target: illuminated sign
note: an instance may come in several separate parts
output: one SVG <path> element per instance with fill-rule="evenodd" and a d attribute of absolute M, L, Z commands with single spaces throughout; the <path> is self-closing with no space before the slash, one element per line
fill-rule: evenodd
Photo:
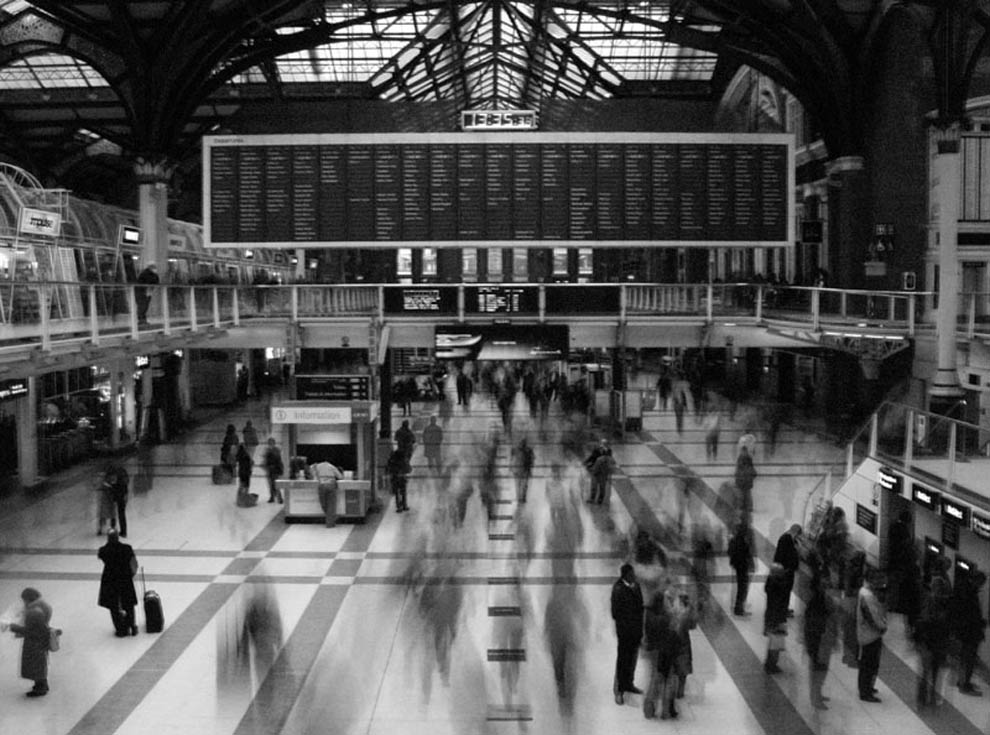
<path fill-rule="evenodd" d="M 127 244 L 136 245 L 141 243 L 141 232 L 140 228 L 126 225 L 120 225 L 118 233 L 118 242 L 121 244 Z"/>
<path fill-rule="evenodd" d="M 880 466 L 877 472 L 877 483 L 884 489 L 895 493 L 901 495 L 903 491 L 903 477 L 899 474 L 895 473 L 888 468 Z"/>
<path fill-rule="evenodd" d="M 966 506 L 942 496 L 941 501 L 941 512 L 943 516 L 960 525 L 969 526 L 971 509 Z"/>
<path fill-rule="evenodd" d="M 135 358 L 135 369 L 142 369 L 150 366 L 150 357 L 147 355 L 136 355 Z"/>
<path fill-rule="evenodd" d="M 939 512 L 940 493 L 935 492 L 919 486 L 915 485 L 913 489 L 913 498 L 914 502 L 934 512 Z"/>
<path fill-rule="evenodd" d="M 974 512 L 971 515 L 971 529 L 974 534 L 984 539 L 990 540 L 990 517 Z"/>
<path fill-rule="evenodd" d="M 402 307 L 404 311 L 440 311 L 441 299 L 440 294 L 440 290 L 435 288 L 426 288 L 422 289 L 402 289 Z"/>
<path fill-rule="evenodd" d="M 377 403 L 368 401 L 334 404 L 322 402 L 274 405 L 271 410 L 271 424 L 308 424 L 327 425 L 361 423 L 369 423 L 377 418 Z"/>
<path fill-rule="evenodd" d="M 462 130 L 467 131 L 506 130 L 535 130 L 538 125 L 539 116 L 536 110 L 474 110 L 462 112 Z"/>
<path fill-rule="evenodd" d="M 19 380 L 14 380 L 0 381 L 0 400 L 6 400 L 16 398 L 28 394 L 28 386 L 26 378 Z"/>
<path fill-rule="evenodd" d="M 55 237 L 60 233 L 61 216 L 59 213 L 23 207 L 20 212 L 19 224 L 18 229 L 22 233 Z"/>

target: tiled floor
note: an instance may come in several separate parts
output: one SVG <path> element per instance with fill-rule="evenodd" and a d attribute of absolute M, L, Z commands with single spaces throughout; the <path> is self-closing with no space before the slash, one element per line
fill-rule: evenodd
<path fill-rule="evenodd" d="M 731 575 L 724 554 L 717 555 L 712 587 L 715 604 L 692 635 L 694 666 L 678 721 L 645 721 L 636 695 L 617 707 L 611 693 L 615 646 L 608 595 L 636 526 L 647 527 L 667 539 L 671 575 L 681 578 L 679 540 L 704 530 L 725 549 L 725 511 L 720 487 L 730 477 L 743 414 L 724 421 L 719 458 L 706 461 L 700 426 L 690 418 L 679 436 L 671 413 L 648 412 L 643 431 L 612 443 L 619 468 L 608 509 L 581 501 L 581 469 L 561 448 L 556 412 L 544 439 L 535 430 L 536 466 L 527 504 L 516 503 L 507 447 L 500 449 L 497 519 L 488 523 L 476 491 L 460 528 L 440 509 L 447 490 L 427 472 L 421 452 L 414 453 L 409 514 L 396 514 L 392 506 L 360 525 L 285 525 L 277 503 L 237 509 L 232 486 L 212 486 L 209 475 L 225 424 L 251 420 L 267 432 L 263 404 L 250 404 L 201 426 L 180 441 L 126 460 L 132 476 L 143 472 L 143 486 L 129 504 L 130 542 L 164 603 L 167 625 L 163 634 L 115 639 L 107 611 L 95 606 L 100 575 L 92 472 L 37 497 L 6 498 L 0 505 L 0 610 L 15 602 L 23 586 L 37 586 L 54 608 L 53 623 L 65 630 L 62 650 L 51 656 L 51 694 L 41 699 L 23 697 L 29 683 L 18 678 L 19 640 L 0 634 L 0 734 L 28 735 L 180 733 L 190 735 L 333 733 L 463 735 L 475 733 L 720 733 L 990 733 L 990 700 L 962 697 L 946 684 L 944 705 L 919 714 L 914 707 L 915 658 L 897 620 L 885 643 L 879 705 L 861 703 L 855 695 L 856 672 L 834 656 L 825 689 L 832 699 L 825 712 L 810 707 L 806 661 L 795 622 L 779 676 L 763 674 L 762 588 L 767 558 L 761 559 L 749 598 L 752 617 L 730 617 Z M 766 545 L 801 515 L 807 493 L 840 457 L 837 447 L 786 427 L 772 456 L 758 447 L 754 526 Z M 474 479 L 484 438 L 496 415 L 486 399 L 477 398 L 469 413 L 459 408 L 445 428 L 445 458 L 461 460 L 451 488 Z M 561 462 L 572 501 L 561 521 L 552 521 L 544 492 L 551 462 Z M 532 427 L 521 402 L 517 407 L 517 432 Z M 418 407 L 414 429 L 421 432 L 430 406 Z M 641 663 L 636 680 L 645 686 L 648 674 Z M 559 687 L 554 676 L 554 661 L 565 674 Z"/>

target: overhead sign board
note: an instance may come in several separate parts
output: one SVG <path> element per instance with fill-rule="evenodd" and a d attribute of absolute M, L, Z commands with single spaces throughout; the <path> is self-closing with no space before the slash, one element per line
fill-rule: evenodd
<path fill-rule="evenodd" d="M 894 472 L 888 467 L 880 466 L 877 472 L 877 483 L 884 489 L 895 493 L 899 495 L 903 494 L 903 476 Z"/>
<path fill-rule="evenodd" d="M 304 424 L 327 425 L 362 423 L 369 423 L 377 417 L 377 403 L 356 401 L 348 403 L 335 403 L 315 401 L 309 402 L 287 403 L 271 406 L 271 424 Z"/>
<path fill-rule="evenodd" d="M 60 232 L 61 217 L 59 213 L 25 207 L 21 207 L 18 229 L 20 233 L 53 237 L 57 236 Z"/>
<path fill-rule="evenodd" d="M 990 540 L 990 516 L 974 512 L 972 512 L 971 529 L 975 535 L 987 540 Z"/>
<path fill-rule="evenodd" d="M 537 110 L 520 110 L 475 110 L 462 112 L 462 130 L 467 131 L 518 130 L 535 130 L 538 126 L 539 117 Z"/>
<path fill-rule="evenodd" d="M 970 507 L 942 496 L 941 501 L 941 512 L 942 516 L 964 527 L 969 527 L 971 510 Z"/>
<path fill-rule="evenodd" d="M 939 512 L 940 493 L 932 491 L 916 484 L 913 487 L 913 498 L 914 502 L 931 511 Z"/>
<path fill-rule="evenodd" d="M 18 380 L 8 380 L 0 381 L 0 401 L 4 400 L 13 399 L 22 396 L 27 395 L 28 391 L 28 383 L 27 379 L 20 379 Z"/>

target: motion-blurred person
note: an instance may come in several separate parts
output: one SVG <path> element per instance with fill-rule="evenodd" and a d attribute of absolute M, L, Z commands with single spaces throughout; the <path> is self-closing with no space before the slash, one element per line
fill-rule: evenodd
<path fill-rule="evenodd" d="M 436 416 L 431 416 L 429 424 L 424 429 L 422 435 L 422 439 L 424 455 L 429 469 L 440 472 L 442 463 L 441 452 L 444 434 L 442 428 L 438 425 Z"/>
<path fill-rule="evenodd" d="M 558 708 L 564 718 L 569 719 L 573 714 L 578 678 L 584 668 L 581 660 L 584 641 L 588 633 L 587 612 L 580 598 L 579 586 L 553 583 L 551 587 L 544 615 L 544 634 L 553 668 L 558 698 Z M 621 694 L 616 694 L 616 701 L 621 703 Z"/>
<path fill-rule="evenodd" d="M 826 703 L 828 699 L 821 691 L 828 671 L 831 654 L 837 639 L 837 619 L 827 592 L 827 578 L 825 568 L 817 554 L 813 552 L 808 560 L 811 571 L 809 582 L 809 595 L 804 614 L 804 639 L 809 665 L 809 693 L 812 706 L 816 709 L 827 709 Z"/>
<path fill-rule="evenodd" d="M 883 600 L 886 589 L 886 579 L 880 572 L 872 571 L 859 591 L 856 612 L 857 637 L 860 647 L 858 678 L 859 699 L 866 702 L 877 703 L 881 701 L 876 695 L 875 683 L 879 670 L 883 638 L 887 628 L 886 608 Z"/>
<path fill-rule="evenodd" d="M 526 502 L 528 489 L 534 464 L 534 452 L 525 435 L 512 450 L 512 457 L 513 473 L 515 480 L 517 502 L 522 503 Z"/>
<path fill-rule="evenodd" d="M 779 666 L 779 658 L 784 646 L 784 638 L 787 632 L 787 607 L 790 594 L 791 582 L 789 584 L 787 570 L 779 563 L 775 562 L 771 565 L 765 587 L 765 591 L 767 599 L 764 618 L 763 632 L 768 640 L 767 651 L 764 667 L 765 672 L 769 674 L 776 674 L 782 671 Z"/>
<path fill-rule="evenodd" d="M 394 437 L 398 450 L 403 452 L 406 456 L 407 461 L 411 461 L 416 442 L 416 438 L 414 433 L 410 427 L 408 420 L 403 420 L 399 428 L 395 432 Z"/>
<path fill-rule="evenodd" d="M 734 478 L 735 485 L 738 495 L 738 509 L 741 517 L 748 521 L 752 516 L 753 508 L 753 499 L 752 490 L 757 472 L 754 466 L 752 456 L 746 446 L 741 446 L 737 457 Z"/>
<path fill-rule="evenodd" d="M 690 631 L 697 627 L 698 617 L 698 607 L 691 599 L 690 595 L 682 589 L 677 589 L 677 604 L 674 617 L 680 641 L 678 654 L 675 665 L 677 679 L 676 698 L 684 698 L 687 677 L 693 673 L 693 652 Z M 671 716 L 676 717 L 677 713 L 673 711 Z"/>
<path fill-rule="evenodd" d="M 281 491 L 277 485 L 277 480 L 283 475 L 285 470 L 281 452 L 274 437 L 270 437 L 267 442 L 267 446 L 263 456 L 263 465 L 265 472 L 269 490 L 269 503 L 283 503 L 284 501 Z"/>
<path fill-rule="evenodd" d="M 661 589 L 653 598 L 644 611 L 644 634 L 643 649 L 644 657 L 649 664 L 650 679 L 643 703 L 644 717 L 648 719 L 655 717 L 657 700 L 660 700 L 661 719 L 677 716 L 675 704 L 678 680 L 676 669 L 676 662 L 680 652 L 681 639 L 673 616 L 672 603 L 667 602 L 667 594 Z"/>
<path fill-rule="evenodd" d="M 110 496 L 114 505 L 117 523 L 121 537 L 127 537 L 128 527 L 126 513 L 126 508 L 129 496 L 129 477 L 127 472 L 122 466 L 114 464 L 109 467 L 106 472 L 106 478 L 110 485 Z"/>
<path fill-rule="evenodd" d="M 936 577 L 923 603 L 921 613 L 914 628 L 914 639 L 922 664 L 922 671 L 918 680 L 917 703 L 919 707 L 936 706 L 938 697 L 938 682 L 939 674 L 945 663 L 951 636 L 953 622 L 950 618 L 950 605 L 951 593 L 945 580 Z"/>
<path fill-rule="evenodd" d="M 225 466 L 233 470 L 236 464 L 235 460 L 237 448 L 240 443 L 234 424 L 228 424 L 225 434 L 222 441 L 220 455 L 220 463 Z"/>
<path fill-rule="evenodd" d="M 21 677 L 35 682 L 33 688 L 25 694 L 29 697 L 45 696 L 49 691 L 48 674 L 48 659 L 50 636 L 50 622 L 52 615 L 52 608 L 42 597 L 39 591 L 33 588 L 25 588 L 20 595 L 24 605 L 23 622 L 12 622 L 9 627 L 15 636 L 23 639 L 21 656 L 20 673 Z"/>
<path fill-rule="evenodd" d="M 116 485 L 117 479 L 116 475 L 111 473 L 105 473 L 98 488 L 97 503 L 98 528 L 97 535 L 103 535 L 105 526 L 108 532 L 116 527 L 116 512 L 117 508 L 115 500 Z"/>
<path fill-rule="evenodd" d="M 979 596 L 987 577 L 983 571 L 975 570 L 966 575 L 957 583 L 952 602 L 952 622 L 953 634 L 960 644 L 959 669 L 957 678 L 959 691 L 964 694 L 981 697 L 982 691 L 972 683 L 971 679 L 977 662 L 979 646 L 984 639 L 988 620 L 982 616 Z"/>
<path fill-rule="evenodd" d="M 132 547 L 119 541 L 117 530 L 111 529 L 107 535 L 107 543 L 98 550 L 98 557 L 104 564 L 98 596 L 98 605 L 109 610 L 116 636 L 123 637 L 130 635 L 137 635 L 138 629 L 135 618 L 135 608 L 137 601 L 133 580 L 138 568 L 138 562 Z"/>
<path fill-rule="evenodd" d="M 137 283 L 142 284 L 135 288 L 136 303 L 137 309 L 137 319 L 139 324 L 147 324 L 147 315 L 152 299 L 152 288 L 160 283 L 160 279 L 157 273 L 157 265 L 153 262 L 149 262 L 141 272 L 137 275 Z"/>
<path fill-rule="evenodd" d="M 256 449 L 260 442 L 257 432 L 253 425 L 251 420 L 247 420 L 242 430 L 242 437 L 244 446 L 251 457 L 253 459 Z"/>
<path fill-rule="evenodd" d="M 627 563 L 620 568 L 620 577 L 613 585 L 611 595 L 611 615 L 615 623 L 617 638 L 617 653 L 615 675 L 613 688 L 616 704 L 623 705 L 625 693 L 643 694 L 642 690 L 635 686 L 634 679 L 638 650 L 643 631 L 643 596 L 632 565 Z"/>
<path fill-rule="evenodd" d="M 844 571 L 842 579 L 842 611 L 841 615 L 843 639 L 843 653 L 842 662 L 854 669 L 859 667 L 859 645 L 857 633 L 856 613 L 859 591 L 864 582 L 866 571 L 866 554 L 863 550 L 850 547 L 844 567 Z"/>
<path fill-rule="evenodd" d="M 472 380 L 462 368 L 458 374 L 455 381 L 457 397 L 457 404 L 465 406 L 466 409 L 470 405 L 470 400 L 474 385 Z"/>
<path fill-rule="evenodd" d="M 750 615 L 746 610 L 746 606 L 751 574 L 755 571 L 754 546 L 751 528 L 746 520 L 738 522 L 728 545 L 728 554 L 729 562 L 735 573 L 736 589 L 733 610 L 734 615 L 742 617 Z"/>
<path fill-rule="evenodd" d="M 685 395 L 681 392 L 675 392 L 672 399 L 674 414 L 675 412 L 675 424 L 678 435 L 682 435 L 683 431 L 684 415 L 686 407 L 686 400 Z"/>
<path fill-rule="evenodd" d="M 705 433 L 705 439 L 706 459 L 710 462 L 716 461 L 718 452 L 721 427 L 721 418 L 719 412 L 715 407 L 706 413 L 703 420 L 703 429 Z"/>

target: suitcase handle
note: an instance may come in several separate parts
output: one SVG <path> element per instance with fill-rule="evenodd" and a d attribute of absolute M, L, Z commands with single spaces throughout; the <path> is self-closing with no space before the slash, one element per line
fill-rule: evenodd
<path fill-rule="evenodd" d="M 143 565 L 140 568 L 141 573 L 142 585 L 142 595 L 146 594 L 146 588 L 145 575 Z"/>

